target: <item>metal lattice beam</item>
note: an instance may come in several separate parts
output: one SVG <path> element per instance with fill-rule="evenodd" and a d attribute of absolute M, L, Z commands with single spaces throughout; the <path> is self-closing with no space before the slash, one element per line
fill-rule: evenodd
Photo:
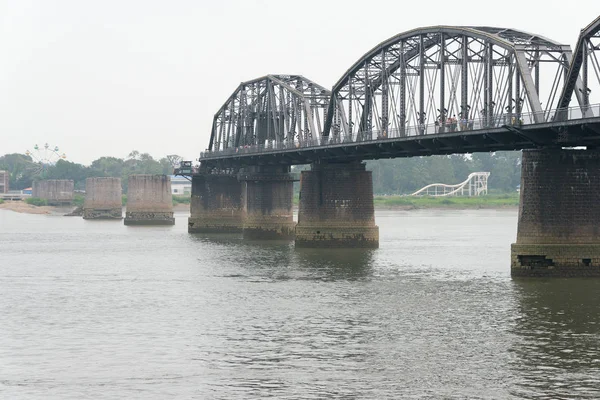
<path fill-rule="evenodd" d="M 395 36 L 381 43 L 363 56 L 343 75 L 333 88 L 323 135 L 331 142 L 356 140 L 375 132 L 385 139 L 388 131 L 403 131 L 407 125 L 420 126 L 437 123 L 442 131 L 467 123 L 473 119 L 482 119 L 491 125 L 500 119 L 511 120 L 520 118 L 521 113 L 530 113 L 537 122 L 546 121 L 558 102 L 558 93 L 562 87 L 569 65 L 571 48 L 537 35 L 505 28 L 437 26 L 413 30 Z M 544 77 L 544 85 L 540 84 L 540 74 Z M 343 118 L 348 124 L 340 124 Z"/>
<path fill-rule="evenodd" d="M 584 115 L 592 117 L 589 110 L 590 100 L 590 76 L 595 77 L 596 88 L 600 91 L 600 65 L 599 61 L 600 47 L 600 16 L 581 31 L 574 53 L 570 62 L 570 67 L 568 71 L 565 84 L 558 103 L 558 108 L 565 109 L 570 105 L 573 94 L 577 97 L 580 106 Z"/>
<path fill-rule="evenodd" d="M 241 83 L 214 116 L 209 147 L 210 152 L 247 146 L 284 143 L 304 142 L 320 138 L 325 121 L 326 110 L 332 93 L 323 87 L 299 75 L 269 75 Z"/>

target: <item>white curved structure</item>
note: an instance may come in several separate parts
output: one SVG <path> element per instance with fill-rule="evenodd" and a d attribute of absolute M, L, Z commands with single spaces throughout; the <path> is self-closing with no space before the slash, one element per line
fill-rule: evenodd
<path fill-rule="evenodd" d="M 478 196 L 487 194 L 487 183 L 490 172 L 475 172 L 470 174 L 464 182 L 458 184 L 452 185 L 438 183 L 430 184 L 411 194 L 411 196 L 430 196 L 434 197 L 451 196 Z"/>

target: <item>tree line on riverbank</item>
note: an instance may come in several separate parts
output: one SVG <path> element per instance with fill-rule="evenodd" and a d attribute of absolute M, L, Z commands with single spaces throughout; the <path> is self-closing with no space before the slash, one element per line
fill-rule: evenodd
<path fill-rule="evenodd" d="M 367 161 L 367 168 L 373 172 L 373 192 L 380 195 L 401 194 L 409 194 L 431 183 L 455 184 L 464 181 L 471 172 L 491 172 L 488 185 L 490 192 L 515 192 L 520 180 L 521 152 L 496 152 L 494 153 L 478 153 L 467 155 L 460 155 L 401 158 L 385 160 Z M 43 179 L 73 179 L 76 190 L 83 190 L 85 186 L 85 179 L 89 177 L 118 177 L 122 179 L 123 189 L 127 190 L 127 178 L 133 174 L 172 174 L 173 168 L 166 156 L 157 160 L 149 154 L 133 151 L 124 159 L 113 157 L 102 157 L 94 161 L 88 166 L 61 159 L 53 165 L 43 168 L 43 173 L 39 173 L 40 166 L 29 155 L 16 153 L 0 156 L 0 170 L 7 170 L 10 174 L 10 188 L 17 190 L 31 187 L 34 180 Z M 293 169 L 297 171 L 308 168 L 308 166 L 300 166 Z"/>
<path fill-rule="evenodd" d="M 367 162 L 367 168 L 371 170 L 373 175 L 373 188 L 375 194 L 410 194 L 429 184 L 435 183 L 456 184 L 465 181 L 471 172 L 490 172 L 488 183 L 488 190 L 493 193 L 514 193 L 520 183 L 521 171 L 521 152 L 507 152 L 483 153 L 477 153 L 466 155 L 459 154 L 443 156 L 418 157 L 371 161 Z"/>
<path fill-rule="evenodd" d="M 127 178 L 133 174 L 173 174 L 173 168 L 170 162 L 166 157 L 155 159 L 148 153 L 141 153 L 134 150 L 125 159 L 113 157 L 102 157 L 95 160 L 88 166 L 61 159 L 52 165 L 43 166 L 33 160 L 29 155 L 17 153 L 7 154 L 0 157 L 0 170 L 7 170 L 10 174 L 10 189 L 21 190 L 32 186 L 33 180 L 48 179 L 72 179 L 76 190 L 84 190 L 86 177 L 117 177 L 122 179 L 123 189 L 127 190 Z"/>

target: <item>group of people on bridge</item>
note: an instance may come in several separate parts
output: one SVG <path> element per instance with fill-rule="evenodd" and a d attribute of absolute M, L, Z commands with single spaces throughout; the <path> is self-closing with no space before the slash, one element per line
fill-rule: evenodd
<path fill-rule="evenodd" d="M 441 115 L 435 120 L 435 133 L 453 132 L 457 131 L 458 127 L 462 131 L 473 130 L 474 124 L 474 120 L 471 118 L 469 119 L 461 117 L 458 121 L 455 115 L 446 119 Z"/>

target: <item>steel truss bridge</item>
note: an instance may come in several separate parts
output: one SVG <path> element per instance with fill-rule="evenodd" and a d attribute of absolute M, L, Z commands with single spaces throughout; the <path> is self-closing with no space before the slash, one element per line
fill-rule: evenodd
<path fill-rule="evenodd" d="M 600 146 L 600 16 L 582 31 L 574 51 L 568 46 L 537 35 L 507 28 L 438 26 L 422 28 L 399 34 L 375 46 L 346 71 L 330 91 L 300 75 L 270 75 L 240 84 L 215 115 L 208 150 L 200 154 L 201 168 L 222 169 L 246 165 L 282 165 L 303 164 L 319 161 L 343 162 L 357 160 L 549 147 Z"/>

